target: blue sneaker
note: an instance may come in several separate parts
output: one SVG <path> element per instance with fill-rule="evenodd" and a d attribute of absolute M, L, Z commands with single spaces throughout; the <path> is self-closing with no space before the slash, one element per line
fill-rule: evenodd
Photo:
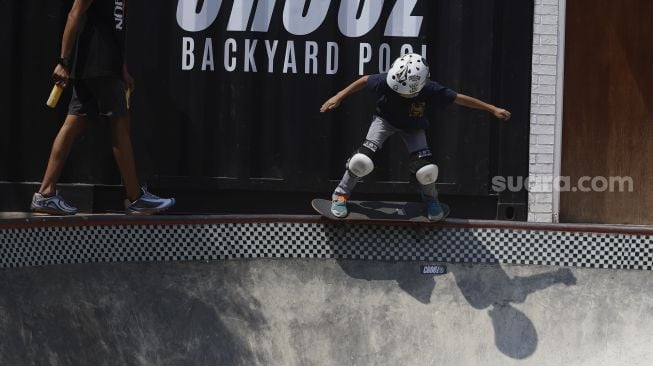
<path fill-rule="evenodd" d="M 33 198 L 30 207 L 32 211 L 42 213 L 53 215 L 75 215 L 78 211 L 78 209 L 66 203 L 60 195 L 59 196 L 57 191 L 53 196 L 44 196 L 42 193 L 38 192 L 33 195 Z"/>
<path fill-rule="evenodd" d="M 132 202 L 125 200 L 125 210 L 127 215 L 153 215 L 164 211 L 175 205 L 175 198 L 162 198 L 148 192 L 146 187 L 141 187 L 142 194 L 136 201 Z"/>
<path fill-rule="evenodd" d="M 437 221 L 441 220 L 444 216 L 444 211 L 437 198 L 422 195 L 423 202 L 426 204 L 427 212 L 427 216 L 430 221 Z"/>
<path fill-rule="evenodd" d="M 345 218 L 348 214 L 347 204 L 348 196 L 339 194 L 334 194 L 332 197 L 331 213 L 338 218 Z"/>

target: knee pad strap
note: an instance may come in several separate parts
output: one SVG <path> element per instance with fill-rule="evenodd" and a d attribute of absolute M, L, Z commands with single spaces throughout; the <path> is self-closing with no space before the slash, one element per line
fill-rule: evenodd
<path fill-rule="evenodd" d="M 434 183 L 437 179 L 439 171 L 437 166 L 433 163 L 433 157 L 430 149 L 424 149 L 419 151 L 415 152 L 410 155 L 410 159 L 409 168 L 412 173 L 420 184 L 425 185 Z"/>

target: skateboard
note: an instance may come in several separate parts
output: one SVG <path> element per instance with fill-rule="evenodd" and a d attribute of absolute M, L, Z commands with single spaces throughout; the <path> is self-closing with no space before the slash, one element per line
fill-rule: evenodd
<path fill-rule="evenodd" d="M 319 214 L 328 219 L 340 221 L 379 221 L 402 222 L 420 222 L 424 223 L 435 222 L 428 219 L 424 203 L 418 202 L 399 202 L 377 201 L 348 201 L 347 205 L 349 212 L 348 216 L 344 218 L 337 218 L 331 212 L 331 200 L 321 199 L 313 199 L 311 205 Z M 441 203 L 444 213 L 443 219 L 449 215 L 450 209 L 448 205 Z"/>

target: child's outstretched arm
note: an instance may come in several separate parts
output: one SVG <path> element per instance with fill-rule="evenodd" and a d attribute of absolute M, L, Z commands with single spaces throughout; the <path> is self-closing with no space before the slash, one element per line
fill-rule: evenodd
<path fill-rule="evenodd" d="M 321 106 L 320 111 L 321 113 L 337 108 L 344 98 L 351 94 L 363 89 L 367 83 L 368 79 L 367 74 L 358 79 L 329 99 Z"/>
<path fill-rule="evenodd" d="M 493 114 L 497 118 L 504 121 L 508 121 L 511 117 L 511 113 L 506 110 L 484 102 L 478 99 L 468 96 L 459 93 L 454 102 L 459 105 L 471 108 L 477 109 L 484 110 Z"/>

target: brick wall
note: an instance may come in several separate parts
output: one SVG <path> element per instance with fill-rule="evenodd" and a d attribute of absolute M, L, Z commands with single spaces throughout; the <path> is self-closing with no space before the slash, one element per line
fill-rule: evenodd
<path fill-rule="evenodd" d="M 528 220 L 532 222 L 554 222 L 554 207 L 553 177 L 557 174 L 555 170 L 556 164 L 556 128 L 560 128 L 559 115 L 562 111 L 557 104 L 559 85 L 562 67 L 559 63 L 560 47 L 562 43 L 559 28 L 560 14 L 564 0 L 536 0 L 535 5 L 532 71 L 530 151 L 529 160 L 530 164 L 529 173 L 530 187 Z"/>

